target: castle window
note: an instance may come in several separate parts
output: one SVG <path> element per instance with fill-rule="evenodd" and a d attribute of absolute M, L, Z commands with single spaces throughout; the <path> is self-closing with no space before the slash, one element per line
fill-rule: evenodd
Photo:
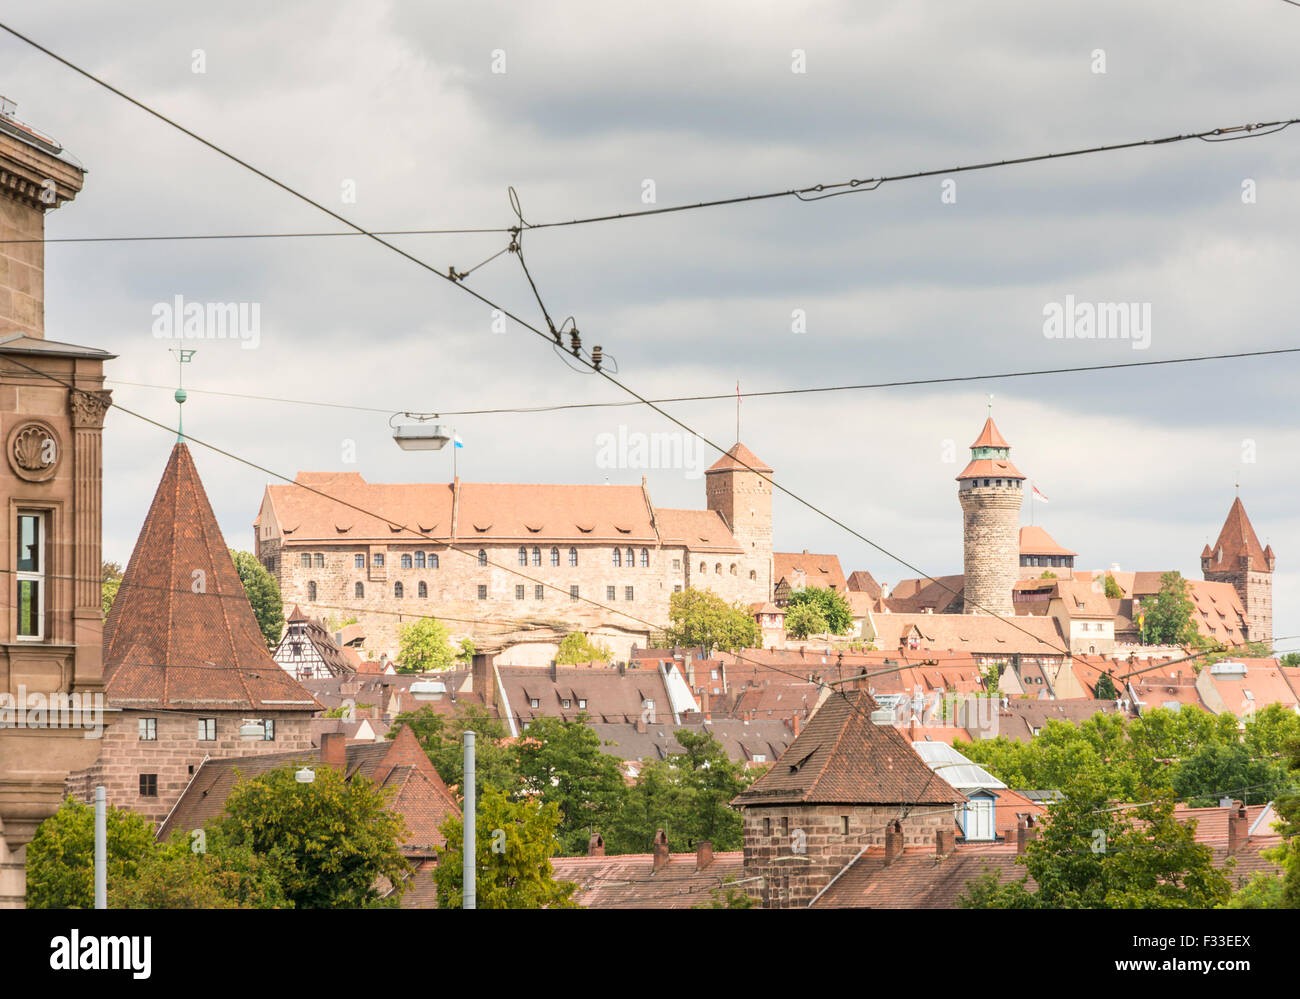
<path fill-rule="evenodd" d="M 315 602 L 317 599 L 317 585 L 315 581 L 309 581 L 307 589 L 308 599 L 309 602 Z"/>
<path fill-rule="evenodd" d="M 749 579 L 752 581 L 756 580 L 756 570 L 750 570 L 749 575 Z"/>
<path fill-rule="evenodd" d="M 606 587 L 606 598 L 608 601 L 612 601 L 616 600 L 616 587 L 611 585 Z"/>
<path fill-rule="evenodd" d="M 417 594 L 418 598 L 428 598 L 428 590 L 426 582 L 421 581 L 418 583 Z"/>
<path fill-rule="evenodd" d="M 568 565 L 575 568 L 578 564 L 578 553 L 576 547 L 570 547 L 568 557 Z"/>
<path fill-rule="evenodd" d="M 735 563 L 730 564 L 730 575 L 737 575 L 737 567 Z"/>
<path fill-rule="evenodd" d="M 722 572 L 722 563 L 715 563 L 715 574 L 720 575 Z"/>
<path fill-rule="evenodd" d="M 649 567 L 649 556 L 648 549 L 642 547 L 640 554 L 640 567 Z"/>
<path fill-rule="evenodd" d="M 617 567 L 621 566 L 621 553 L 619 549 L 615 548 L 612 553 L 612 562 L 613 566 Z"/>
<path fill-rule="evenodd" d="M 550 566 L 560 566 L 560 553 L 558 547 L 552 547 L 550 551 Z"/>
<path fill-rule="evenodd" d="M 302 553 L 300 557 L 300 567 L 307 568 L 311 567 L 311 553 Z"/>
<path fill-rule="evenodd" d="M 275 741 L 275 720 L 269 718 L 263 720 L 263 741 Z"/>
<path fill-rule="evenodd" d="M 487 566 L 488 562 L 487 555 L 485 550 L 480 549 L 478 552 L 478 564 L 481 568 Z"/>
<path fill-rule="evenodd" d="M 707 570 L 706 564 L 703 562 L 700 563 L 699 572 L 702 574 L 706 572 Z"/>
<path fill-rule="evenodd" d="M 626 552 L 626 561 L 627 567 L 635 567 L 635 556 L 633 548 L 628 548 Z"/>
<path fill-rule="evenodd" d="M 354 586 L 354 597 L 358 599 L 364 598 L 364 588 L 363 583 L 357 581 Z"/>
<path fill-rule="evenodd" d="M 424 552 L 416 552 L 414 555 L 414 568 L 426 568 L 426 557 Z"/>
<path fill-rule="evenodd" d="M 486 585 L 480 584 L 477 588 L 477 598 L 480 600 L 486 600 L 488 595 L 488 589 Z"/>
<path fill-rule="evenodd" d="M 200 741 L 216 741 L 216 718 L 199 718 L 197 721 L 197 739 Z"/>
<path fill-rule="evenodd" d="M 674 571 L 680 571 L 682 567 L 681 559 L 672 559 L 672 567 Z"/>
<path fill-rule="evenodd" d="M 404 588 L 402 582 L 394 582 L 394 599 L 402 599 L 404 596 Z"/>
<path fill-rule="evenodd" d="M 543 584 L 535 584 L 535 599 L 539 601 L 544 600 L 544 592 L 545 588 Z"/>
<path fill-rule="evenodd" d="M 526 546 L 520 546 L 518 550 L 518 564 L 525 567 L 528 563 L 528 556 Z"/>
<path fill-rule="evenodd" d="M 365 568 L 365 556 L 362 554 L 358 554 L 354 556 L 354 567 L 357 569 L 361 569 Z"/>
<path fill-rule="evenodd" d="M 579 598 L 579 586 L 575 584 L 570 586 L 569 594 L 572 601 L 577 601 Z"/>
<path fill-rule="evenodd" d="M 384 567 L 385 563 L 385 555 L 377 552 L 372 555 L 372 563 L 373 567 L 380 568 Z"/>
<path fill-rule="evenodd" d="M 138 723 L 139 727 L 139 741 L 157 741 L 157 718 L 140 718 Z"/>
<path fill-rule="evenodd" d="M 435 553 L 429 553 L 428 558 L 428 567 L 434 569 L 439 568 L 439 556 Z"/>
<path fill-rule="evenodd" d="M 682 592 L 682 586 L 679 584 L 674 586 L 674 593 L 678 593 Z"/>
<path fill-rule="evenodd" d="M 18 637 L 39 640 L 44 637 L 45 593 L 45 514 L 29 512 L 18 514 L 18 534 L 19 540 L 17 565 L 18 611 Z"/>
<path fill-rule="evenodd" d="M 634 588 L 631 586 L 627 586 L 625 589 L 625 600 L 630 601 L 634 601 Z"/>
<path fill-rule="evenodd" d="M 849 833 L 849 815 L 842 815 L 840 818 L 840 827 L 841 834 L 847 836 Z"/>
<path fill-rule="evenodd" d="M 139 774 L 139 794 L 143 797 L 156 797 L 158 792 L 157 789 L 157 774 Z"/>
<path fill-rule="evenodd" d="M 771 826 L 771 818 L 763 818 L 763 834 L 766 836 L 770 836 L 772 831 Z"/>
<path fill-rule="evenodd" d="M 314 563 L 314 568 L 324 568 L 325 564 L 325 559 L 323 553 L 317 553 L 313 555 Z"/>
<path fill-rule="evenodd" d="M 525 595 L 525 588 L 523 584 L 518 584 L 515 588 L 515 600 L 523 600 Z"/>
<path fill-rule="evenodd" d="M 536 567 L 541 565 L 541 555 L 539 547 L 533 547 L 531 551 L 531 564 Z"/>
<path fill-rule="evenodd" d="M 413 560 L 411 554 L 402 554 L 400 558 L 400 567 L 403 569 L 409 569 L 413 567 Z"/>

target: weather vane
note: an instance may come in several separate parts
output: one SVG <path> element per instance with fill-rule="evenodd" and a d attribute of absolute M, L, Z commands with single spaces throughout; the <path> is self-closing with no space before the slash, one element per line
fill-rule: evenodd
<path fill-rule="evenodd" d="M 182 386 L 183 378 L 183 364 L 190 363 L 197 349 L 177 348 L 169 348 L 170 352 L 178 356 L 178 387 L 174 395 L 175 400 L 178 405 L 178 443 L 183 440 L 183 405 L 187 398 L 187 394 Z"/>

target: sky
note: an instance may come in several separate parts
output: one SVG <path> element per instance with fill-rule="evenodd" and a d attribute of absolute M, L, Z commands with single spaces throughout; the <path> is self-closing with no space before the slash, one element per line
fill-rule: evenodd
<path fill-rule="evenodd" d="M 1182 134 L 1300 115 L 1292 80 L 1300 8 L 1275 0 L 1228 4 L 854 3 L 664 3 L 637 8 L 598 3 L 136 3 L 99 9 L 56 0 L 0 20 L 358 224 L 376 229 L 509 227 L 512 186 L 528 223 L 601 215 Z M 1199 140 L 907 181 L 816 202 L 780 199 L 526 233 L 525 259 L 547 309 L 613 358 L 619 380 L 645 397 L 724 394 L 725 399 L 662 407 L 704 438 L 726 449 L 736 439 L 736 393 L 999 373 L 1292 347 L 1300 206 L 1297 128 L 1219 145 Z M 961 571 L 961 517 L 954 481 L 991 405 L 1014 462 L 1048 498 L 1032 515 L 1087 568 L 1174 569 L 1199 579 L 1199 551 L 1216 536 L 1238 489 L 1262 542 L 1277 551 L 1273 623 L 1278 648 L 1300 648 L 1300 586 L 1295 354 L 1170 366 L 742 400 L 740 436 L 799 500 L 778 493 L 773 511 L 777 550 L 831 552 L 882 581 Z M 116 403 L 172 427 L 177 367 L 156 322 L 177 302 L 244 303 L 259 316 L 256 338 L 188 340 L 186 434 L 274 472 L 353 470 L 372 481 L 448 481 L 452 455 L 399 451 L 388 422 L 393 411 L 452 413 L 630 399 L 600 376 L 573 370 L 541 340 L 447 282 L 362 236 L 333 238 L 57 244 L 46 246 L 46 337 L 114 351 L 107 369 Z M 47 217 L 47 237 L 343 231 L 339 223 L 8 35 L 0 34 L 0 92 L 18 103 L 18 117 L 55 137 L 89 169 L 82 194 Z M 457 454 L 462 480 L 636 483 L 646 474 L 656 506 L 703 508 L 702 469 L 719 453 L 644 406 L 446 417 L 466 445 Z M 125 564 L 176 436 L 115 409 L 105 427 L 105 557 Z M 247 549 L 268 473 L 191 444 L 228 544 Z M 392 242 L 439 270 L 467 270 L 508 245 L 506 234 L 395 236 Z M 1049 338 L 1046 317 L 1065 305 L 1128 305 L 1142 335 L 1108 339 Z M 507 252 L 473 273 L 464 283 L 530 323 L 545 324 L 516 256 Z M 675 467 L 649 469 L 617 441 L 678 433 Z M 329 407 L 234 398 L 222 392 L 333 404 Z"/>

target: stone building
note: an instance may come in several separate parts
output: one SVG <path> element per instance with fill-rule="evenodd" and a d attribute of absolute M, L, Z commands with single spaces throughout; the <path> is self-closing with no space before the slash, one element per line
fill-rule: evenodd
<path fill-rule="evenodd" d="M 0 615 L 0 907 L 23 907 L 25 894 L 25 852 L 38 824 L 58 808 L 68 772 L 88 766 L 99 753 L 100 740 L 87 737 L 106 721 L 102 711 L 100 568 L 102 500 L 102 427 L 111 394 L 104 390 L 104 362 L 114 357 L 105 351 L 44 339 L 43 242 L 45 213 L 73 199 L 82 187 L 83 170 L 58 143 L 16 120 L 12 103 L 0 98 L 0 244 L 0 431 L 5 450 L 0 473 L 5 512 L 0 524 L 0 578 L 6 590 L 6 611 Z M 38 718 L 18 709 L 60 703 L 59 717 Z"/>
<path fill-rule="evenodd" d="M 938 838 L 955 839 L 955 807 L 967 799 L 926 765 L 892 723 L 892 716 L 878 724 L 871 719 L 877 703 L 865 692 L 855 691 L 829 696 L 772 768 L 732 802 L 743 811 L 744 872 L 749 888 L 767 908 L 799 908 L 807 906 L 861 853 L 876 845 L 895 855 L 908 846 L 933 846 Z"/>
<path fill-rule="evenodd" d="M 971 449 L 971 461 L 957 478 L 959 485 L 959 499 L 963 512 L 964 582 L 964 611 L 1011 616 L 1014 612 L 1012 591 L 1019 574 L 1019 514 L 1023 498 L 1024 477 L 1009 461 L 1010 446 L 1000 433 L 990 415 Z"/>
<path fill-rule="evenodd" d="M 68 778 L 68 792 L 88 802 L 96 785 L 105 784 L 110 804 L 136 811 L 155 823 L 164 820 L 205 758 L 245 757 L 310 749 L 310 719 L 321 705 L 271 658 L 186 444 L 178 442 L 174 447 L 103 629 L 103 658 L 108 706 L 119 714 L 101 742 L 102 751 L 95 765 Z"/>
<path fill-rule="evenodd" d="M 1239 497 L 1234 500 L 1214 547 L 1206 545 L 1201 554 L 1201 566 L 1204 580 L 1231 584 L 1239 597 L 1246 616 L 1248 640 L 1272 644 L 1272 577 L 1276 560 L 1271 546 L 1262 548 Z"/>
<path fill-rule="evenodd" d="M 483 639 L 538 624 L 596 634 L 621 656 L 667 624 L 670 595 L 690 587 L 711 589 L 729 601 L 747 604 L 770 599 L 773 582 L 771 470 L 740 443 L 706 471 L 706 510 L 665 509 L 653 505 L 648 486 L 471 483 L 430 484 L 370 484 L 357 473 L 299 473 L 293 485 L 268 485 L 254 526 L 258 557 L 278 581 L 286 605 L 297 604 L 308 617 L 340 620 L 356 615 L 366 629 L 368 654 L 395 653 L 400 625 L 430 615 L 447 622 L 454 635 Z"/>

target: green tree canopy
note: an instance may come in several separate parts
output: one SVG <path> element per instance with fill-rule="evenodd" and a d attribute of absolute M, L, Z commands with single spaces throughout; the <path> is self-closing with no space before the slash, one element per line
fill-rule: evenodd
<path fill-rule="evenodd" d="M 1094 696 L 1098 699 L 1112 700 L 1118 698 L 1118 692 L 1110 673 L 1101 673 L 1098 679 L 1094 692 Z"/>
<path fill-rule="evenodd" d="M 845 597 L 839 592 L 826 588 L 809 586 L 793 592 L 790 597 L 787 612 L 787 630 L 789 625 L 789 614 L 794 608 L 807 605 L 816 608 L 826 623 L 826 630 L 837 635 L 842 635 L 849 631 L 852 625 L 852 610 Z"/>
<path fill-rule="evenodd" d="M 103 617 L 106 619 L 119 589 L 123 575 L 123 569 L 119 563 L 105 560 L 101 562 L 101 597 Z"/>
<path fill-rule="evenodd" d="M 788 637 L 801 640 L 817 634 L 823 634 L 830 631 L 829 624 L 818 606 L 811 602 L 804 602 L 796 605 L 792 602 L 788 608 L 785 617 L 785 632 Z"/>
<path fill-rule="evenodd" d="M 1174 644 L 1186 646 L 1196 645 L 1199 633 L 1193 620 L 1194 606 L 1187 592 L 1187 581 L 1177 572 L 1162 573 L 1160 590 L 1148 601 L 1144 602 L 1142 612 L 1144 616 L 1143 641 L 1149 644 Z"/>
<path fill-rule="evenodd" d="M 111 908 L 147 909 L 275 909 L 292 907 L 277 876 L 274 861 L 245 847 L 222 843 L 217 835 L 205 835 L 205 850 L 195 853 L 190 838 L 178 832 L 170 842 L 160 847 L 141 860 L 133 877 L 110 884 L 108 901 Z"/>
<path fill-rule="evenodd" d="M 278 644 L 285 625 L 281 592 L 275 579 L 252 553 L 231 549 L 230 553 L 241 581 L 267 645 L 272 648 Z"/>
<path fill-rule="evenodd" d="M 714 592 L 706 589 L 689 588 L 671 595 L 669 609 L 670 625 L 666 633 L 668 643 L 674 646 L 695 647 L 731 652 L 741 649 L 757 647 L 761 642 L 758 626 L 749 608 L 739 604 L 729 604 Z"/>
<path fill-rule="evenodd" d="M 398 672 L 407 674 L 450 669 L 456 664 L 458 656 L 456 648 L 451 643 L 449 629 L 441 622 L 430 616 L 402 626 L 399 630 Z"/>
<path fill-rule="evenodd" d="M 27 908 L 91 909 L 94 903 L 94 807 L 67 798 L 55 814 L 41 823 L 27 849 Z M 139 864 L 154 852 L 153 831 L 149 822 L 138 814 L 109 805 L 106 812 L 107 884 L 114 885 L 132 878 Z"/>
<path fill-rule="evenodd" d="M 217 834 L 234 847 L 243 846 L 271 860 L 273 870 L 294 908 L 360 908 L 378 902 L 377 880 L 387 878 L 399 895 L 410 867 L 397 846 L 406 835 L 404 818 L 388 809 L 385 791 L 359 775 L 349 780 L 332 767 L 318 766 L 313 784 L 298 784 L 293 766 L 286 766 L 249 780 L 238 780 L 227 798 L 225 813 L 213 824 Z"/>
<path fill-rule="evenodd" d="M 551 862 L 561 821 L 559 807 L 532 797 L 516 802 L 499 790 L 488 790 L 476 801 L 475 898 L 478 909 L 504 909 L 578 908 L 571 896 L 578 886 L 572 882 L 556 881 Z M 438 862 L 433 875 L 436 884 L 439 908 L 462 908 L 463 902 L 464 827 L 461 819 L 451 815 L 440 828 L 447 843 L 438 850 Z"/>
<path fill-rule="evenodd" d="M 610 662 L 614 656 L 612 650 L 607 644 L 591 641 L 584 632 L 574 632 L 565 636 L 561 641 L 557 652 L 556 663 L 560 665 L 574 665 L 592 662 Z"/>
<path fill-rule="evenodd" d="M 485 707 L 476 704 L 460 703 L 450 717 L 426 705 L 415 711 L 398 714 L 386 736 L 391 740 L 404 725 L 410 727 L 441 778 L 450 786 L 459 786 L 463 781 L 464 746 L 463 739 L 465 731 L 475 731 L 476 789 L 481 796 L 489 786 L 513 794 L 522 786 L 515 749 L 505 744 L 509 736 L 503 722 L 491 716 Z"/>
<path fill-rule="evenodd" d="M 1123 599 L 1123 590 L 1111 574 L 1107 573 L 1104 579 L 1104 596 L 1108 599 Z"/>

